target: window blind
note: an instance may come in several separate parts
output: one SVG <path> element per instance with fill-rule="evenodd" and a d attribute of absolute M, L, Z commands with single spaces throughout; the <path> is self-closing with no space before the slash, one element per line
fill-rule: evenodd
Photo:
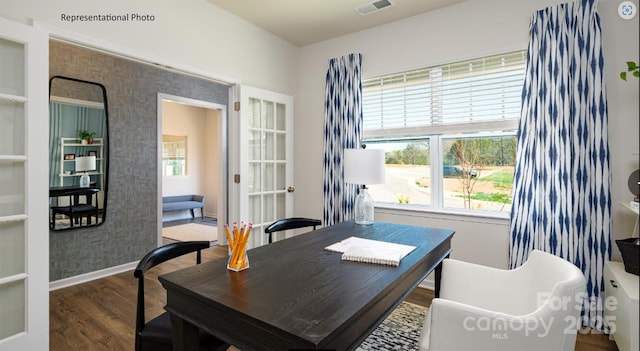
<path fill-rule="evenodd" d="M 454 132 L 511 129 L 515 128 L 520 115 L 521 103 L 521 93 L 524 77 L 526 50 L 485 57 L 363 80 L 363 97 L 364 135 L 366 139 L 377 138 L 406 137 Z"/>

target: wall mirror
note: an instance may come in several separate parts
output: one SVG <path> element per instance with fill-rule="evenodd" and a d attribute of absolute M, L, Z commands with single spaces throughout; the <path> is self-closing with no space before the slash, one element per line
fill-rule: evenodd
<path fill-rule="evenodd" d="M 61 76 L 55 76 L 50 79 L 49 89 L 50 108 L 49 155 L 49 225 L 51 230 L 63 230 L 89 227 L 104 223 L 106 217 L 108 178 L 108 108 L 106 90 L 102 84 Z"/>

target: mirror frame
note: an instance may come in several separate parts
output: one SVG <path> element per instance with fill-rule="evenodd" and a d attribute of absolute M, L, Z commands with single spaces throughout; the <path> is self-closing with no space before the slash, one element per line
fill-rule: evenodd
<path fill-rule="evenodd" d="M 109 126 L 109 115 L 107 95 L 106 87 L 100 83 L 64 76 L 55 75 L 49 79 L 49 105 L 51 102 L 53 79 L 59 79 L 66 80 L 78 83 L 84 83 L 98 86 L 102 91 L 102 95 L 104 106 L 105 122 L 105 127 L 104 138 L 106 142 L 103 139 L 103 152 L 105 153 L 104 160 L 105 161 L 104 170 L 103 199 L 103 203 L 101 221 L 95 224 L 83 226 L 76 226 L 65 228 L 53 229 L 49 229 L 53 231 L 62 231 L 76 229 L 85 229 L 100 226 L 106 221 L 108 197 L 109 177 L 109 166 L 111 157 L 109 143 L 110 145 Z M 49 121 L 51 118 L 51 114 L 49 111 Z"/>

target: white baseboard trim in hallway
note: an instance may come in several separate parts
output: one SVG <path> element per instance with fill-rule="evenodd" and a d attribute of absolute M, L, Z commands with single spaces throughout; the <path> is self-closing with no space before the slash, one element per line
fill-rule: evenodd
<path fill-rule="evenodd" d="M 106 277 L 124 272 L 134 270 L 138 263 L 138 261 L 129 263 L 100 270 L 79 275 L 61 279 L 49 283 L 50 291 L 59 289 L 75 285 Z"/>

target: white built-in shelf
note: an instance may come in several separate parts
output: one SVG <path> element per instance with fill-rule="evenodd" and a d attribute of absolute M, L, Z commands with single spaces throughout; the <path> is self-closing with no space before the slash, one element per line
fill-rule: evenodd
<path fill-rule="evenodd" d="M 66 137 L 62 137 L 60 140 L 60 173 L 58 174 L 59 180 L 59 186 L 71 185 L 68 183 L 75 178 L 79 177 L 83 174 L 73 171 L 74 168 L 75 158 L 81 156 L 87 156 L 87 152 L 82 150 L 88 150 L 95 151 L 96 155 L 97 169 L 87 173 L 91 177 L 93 182 L 97 180 L 101 191 L 103 186 L 104 166 L 104 146 L 102 138 L 94 138 L 93 143 L 89 144 L 82 144 L 80 138 Z M 74 154 L 74 159 L 70 160 L 65 160 L 65 155 L 70 152 Z M 63 172 L 71 170 L 73 173 L 67 174 Z M 79 152 L 82 154 L 75 154 L 75 152 Z"/>

